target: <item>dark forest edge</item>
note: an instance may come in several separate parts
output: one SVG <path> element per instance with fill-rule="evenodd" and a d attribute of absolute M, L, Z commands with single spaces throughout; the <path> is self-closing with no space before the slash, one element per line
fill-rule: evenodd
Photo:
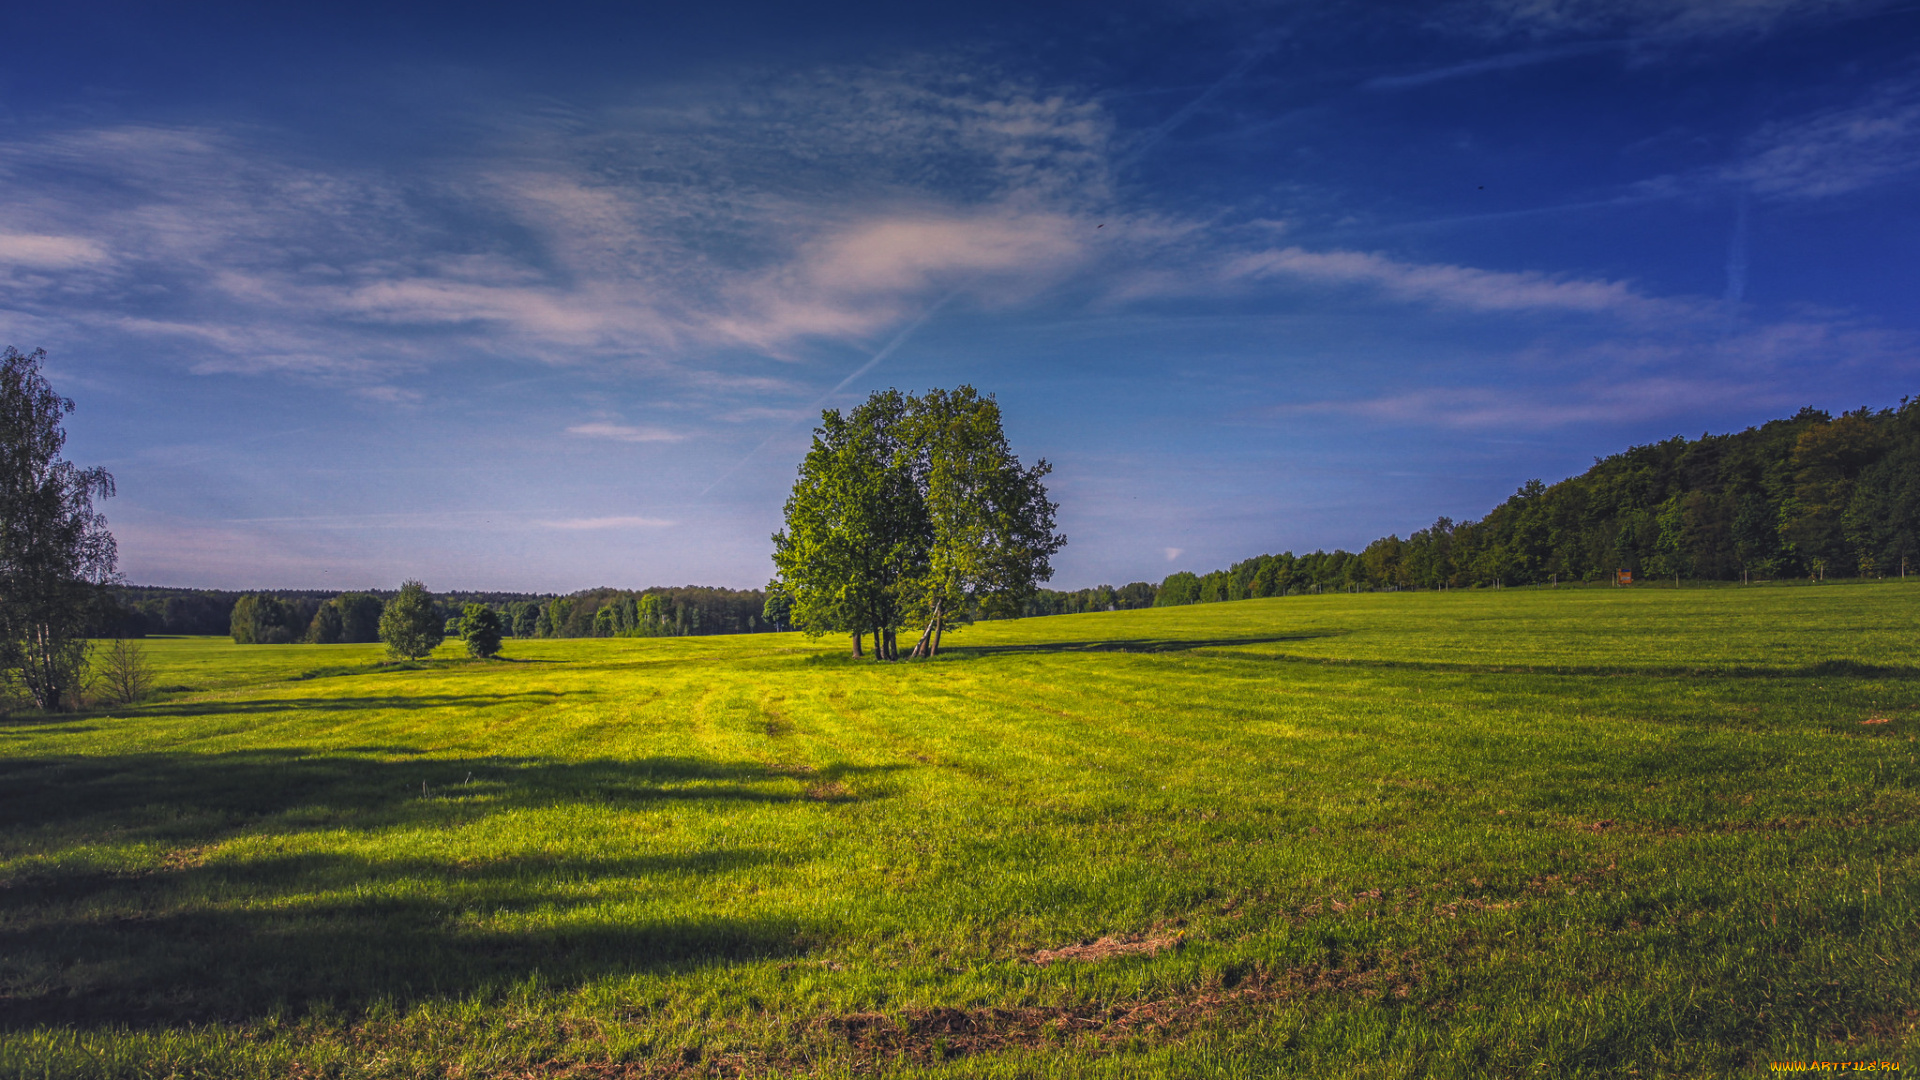
<path fill-rule="evenodd" d="M 1813 408 L 1732 434 L 1672 438 L 1602 458 L 1583 474 L 1549 486 L 1533 479 L 1479 521 L 1441 519 L 1403 539 L 1396 534 L 1377 539 L 1362 550 L 1257 556 L 1206 574 L 1175 573 L 1156 586 L 1143 583 L 1066 592 L 1043 590 L 1024 605 L 1023 615 L 1045 615 L 1344 591 L 1494 587 L 1613 581 L 1620 570 L 1646 578 L 1706 581 L 1899 577 L 1920 572 L 1920 401 L 1903 397 L 1900 406 L 1876 411 L 1863 407 L 1838 417 Z"/>
<path fill-rule="evenodd" d="M 1899 576 L 1920 572 L 1920 401 L 1904 398 L 1898 407 L 1833 415 L 1812 408 L 1735 433 L 1668 439 L 1597 460 L 1586 473 L 1549 485 L 1533 479 L 1481 519 L 1457 522 L 1445 517 L 1409 536 L 1380 537 L 1358 553 L 1341 550 L 1257 556 L 1206 574 L 1178 572 L 1161 581 L 1067 591 L 1041 589 L 1021 604 L 1021 616 L 1039 616 L 1341 591 L 1493 587 L 1609 581 L 1622 569 L 1645 578 L 1709 581 Z M 466 603 L 484 603 L 499 612 L 512 637 L 682 636 L 786 630 L 763 591 L 690 587 L 635 590 L 598 588 L 562 595 L 455 591 L 436 596 L 451 618 Z M 315 641 L 314 621 L 325 604 L 348 595 L 304 589 L 253 593 L 123 586 L 99 636 L 229 633 L 242 595 L 270 596 L 281 612 L 261 623 L 254 640 Z M 365 594 L 383 602 L 394 593 L 369 589 Z M 364 629 L 340 640 L 373 640 Z"/>
<path fill-rule="evenodd" d="M 150 635 L 229 635 L 242 644 L 318 643 L 370 643 L 378 640 L 379 615 L 396 590 L 369 590 L 341 593 L 318 590 L 270 590 L 250 592 L 127 586 L 115 588 L 94 632 L 97 637 L 142 637 Z M 601 587 L 565 595 L 504 592 L 452 591 L 433 595 L 443 620 L 456 622 L 467 605 L 481 604 L 497 612 L 505 635 L 522 638 L 639 637 L 751 633 L 786 629 L 766 619 L 763 591 L 689 586 L 625 590 Z"/>

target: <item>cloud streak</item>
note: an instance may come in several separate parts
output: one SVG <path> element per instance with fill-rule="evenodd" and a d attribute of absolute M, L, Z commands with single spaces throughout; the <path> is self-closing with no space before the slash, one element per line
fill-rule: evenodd
<path fill-rule="evenodd" d="M 1458 265 L 1410 263 L 1375 253 L 1341 250 L 1311 251 L 1298 246 L 1247 253 L 1225 263 L 1219 275 L 1226 282 L 1282 278 L 1315 285 L 1373 287 L 1397 299 L 1474 312 L 1515 314 L 1531 312 L 1610 316 L 1641 321 L 1673 321 L 1697 315 L 1696 304 L 1648 296 L 1626 282 L 1551 275 L 1530 271 L 1493 271 Z"/>
<path fill-rule="evenodd" d="M 676 442 L 685 439 L 685 435 L 660 428 L 626 425 L 603 422 L 593 422 L 567 427 L 566 433 L 580 437 L 606 439 L 614 441 L 632 443 Z"/>
<path fill-rule="evenodd" d="M 1799 22 L 1857 17 L 1890 8 L 1893 0 L 1474 0 L 1450 5 L 1432 22 L 1442 28 L 1488 36 L 1523 36 L 1537 39 L 1579 35 L 1628 33 L 1658 40 L 1676 41 L 1759 35 Z"/>

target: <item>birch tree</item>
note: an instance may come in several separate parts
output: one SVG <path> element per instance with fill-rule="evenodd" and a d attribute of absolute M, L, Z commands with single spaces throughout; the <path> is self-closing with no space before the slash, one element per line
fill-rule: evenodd
<path fill-rule="evenodd" d="M 77 694 L 88 669 L 87 625 L 105 585 L 115 579 L 116 547 L 106 521 L 94 508 L 94 500 L 114 495 L 113 479 L 103 468 L 81 469 L 60 457 L 66 436 L 60 421 L 75 409 L 74 402 L 56 394 L 40 370 L 44 349 L 25 355 L 10 346 L 0 352 L 0 670 L 20 684 L 37 707 L 48 711 L 60 708 Z"/>

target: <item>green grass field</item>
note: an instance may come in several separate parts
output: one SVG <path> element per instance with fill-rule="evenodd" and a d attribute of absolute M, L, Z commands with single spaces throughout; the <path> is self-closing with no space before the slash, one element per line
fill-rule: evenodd
<path fill-rule="evenodd" d="M 149 641 L 166 694 L 128 710 L 0 718 L 0 1076 L 632 1076 L 1737 1076 L 1768 1072 L 1770 1061 L 1920 1059 L 1920 585 L 1889 583 L 1810 588 L 1514 591 L 1307 597 L 997 623 L 964 630 L 932 664 L 850 662 L 842 640 L 777 636 L 508 642 L 505 661 L 377 671 L 372 646 L 236 646 L 212 638 Z"/>

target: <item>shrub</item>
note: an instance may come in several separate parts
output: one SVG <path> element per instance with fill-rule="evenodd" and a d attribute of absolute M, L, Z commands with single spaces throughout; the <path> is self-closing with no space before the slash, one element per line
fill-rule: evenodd
<path fill-rule="evenodd" d="M 429 655 L 444 639 L 444 627 L 432 599 L 418 580 L 405 581 L 397 596 L 385 606 L 379 621 L 380 639 L 386 643 L 389 654 L 396 659 L 416 659 Z"/>
<path fill-rule="evenodd" d="M 465 605 L 459 624 L 460 637 L 465 641 L 469 655 L 478 658 L 490 658 L 498 654 L 501 646 L 502 626 L 498 613 L 484 604 L 473 603 Z"/>

